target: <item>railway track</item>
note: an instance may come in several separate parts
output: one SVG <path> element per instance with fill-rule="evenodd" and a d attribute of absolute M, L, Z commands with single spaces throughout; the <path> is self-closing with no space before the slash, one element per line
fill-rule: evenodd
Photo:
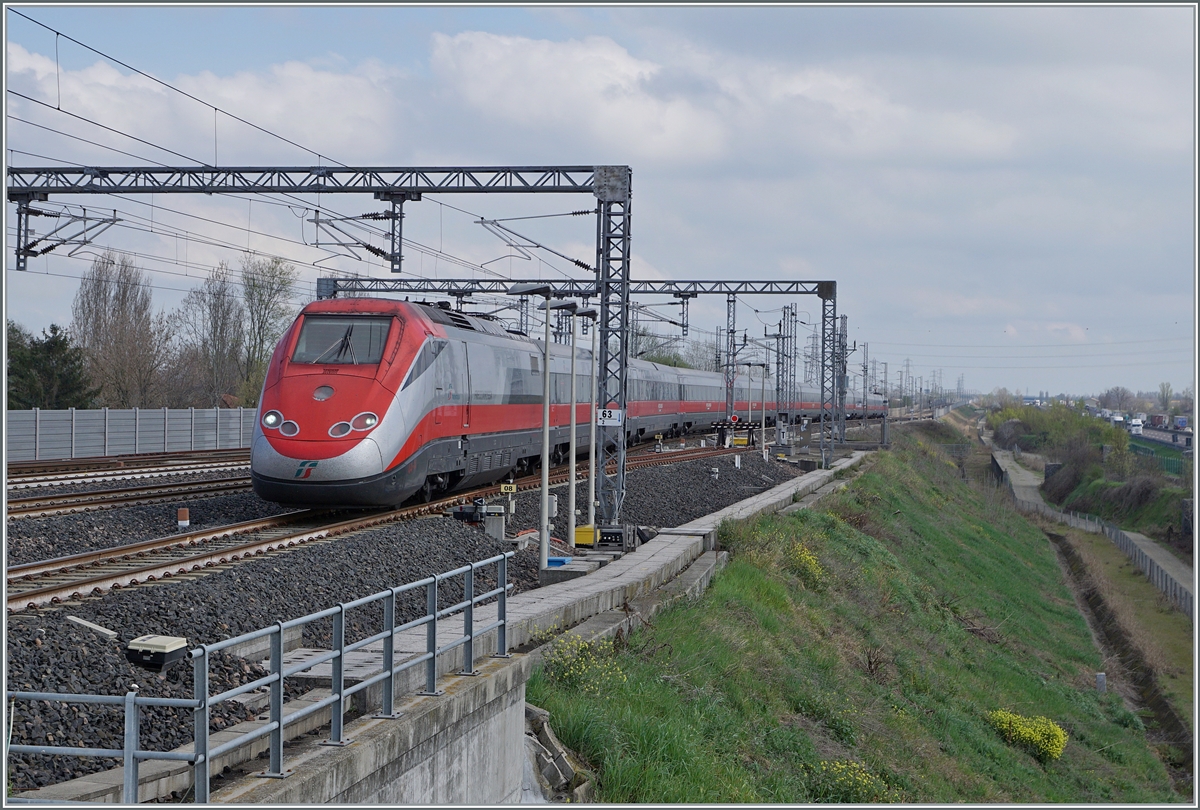
<path fill-rule="evenodd" d="M 250 491 L 253 487 L 247 475 L 201 481 L 158 484 L 56 495 L 46 494 L 7 500 L 8 518 L 28 518 L 66 514 L 169 501 L 187 500 Z"/>
<path fill-rule="evenodd" d="M 235 448 L 235 449 L 134 454 L 106 457 L 96 457 L 8 463 L 7 468 L 8 479 L 23 476 L 92 471 L 109 471 L 136 468 L 150 468 L 191 463 L 249 461 L 249 448 Z"/>
<path fill-rule="evenodd" d="M 105 470 L 57 472 L 9 475 L 6 484 L 8 492 L 64 486 L 83 485 L 185 475 L 206 472 L 225 472 L 250 469 L 248 460 L 238 461 L 197 463 L 139 467 Z"/>
<path fill-rule="evenodd" d="M 9 613 L 102 594 L 107 591 L 215 570 L 219 566 L 392 522 L 436 513 L 455 505 L 500 494 L 499 483 L 420 505 L 373 511 L 351 517 L 329 510 L 301 510 L 273 517 L 157 539 L 55 559 L 12 566 L 6 572 L 6 605 Z M 671 452 L 638 454 L 627 459 L 627 469 L 664 465 L 741 452 L 745 449 L 695 448 Z M 540 476 L 532 475 L 514 481 L 520 492 L 540 487 Z M 551 472 L 551 483 L 565 483 L 571 474 L 565 466 Z M 586 474 L 586 463 L 575 467 L 576 476 Z"/>

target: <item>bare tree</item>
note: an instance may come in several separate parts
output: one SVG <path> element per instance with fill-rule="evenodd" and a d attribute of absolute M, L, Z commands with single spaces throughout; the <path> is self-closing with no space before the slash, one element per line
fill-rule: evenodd
<path fill-rule="evenodd" d="M 275 344 L 289 324 L 295 313 L 293 298 L 297 273 L 294 267 L 278 258 L 255 258 L 247 256 L 243 261 L 241 269 L 242 297 L 245 314 L 245 336 L 241 360 L 242 379 L 239 389 L 240 398 L 247 405 L 256 405 L 264 382 L 266 367 Z"/>
<path fill-rule="evenodd" d="M 195 364 L 201 397 L 205 405 L 212 407 L 220 406 L 224 395 L 232 395 L 237 391 L 241 380 L 240 364 L 245 340 L 244 313 L 239 290 L 228 266 L 223 262 L 212 270 L 203 284 L 188 293 L 177 312 L 177 316 L 184 345 L 182 354 Z"/>
<path fill-rule="evenodd" d="M 1172 387 L 1169 382 L 1161 382 L 1159 385 L 1158 402 L 1163 412 L 1166 412 L 1170 407 L 1171 398 L 1173 393 Z"/>
<path fill-rule="evenodd" d="M 1134 394 L 1128 389 L 1122 386 L 1114 386 L 1101 394 L 1099 398 L 1102 407 L 1115 410 L 1122 411 L 1127 410 L 1134 400 Z"/>
<path fill-rule="evenodd" d="M 711 339 L 691 340 L 686 341 L 680 351 L 682 358 L 690 367 L 707 371 L 719 372 L 722 368 L 720 363 L 721 347 L 718 346 L 715 334 Z"/>
<path fill-rule="evenodd" d="M 168 319 L 152 312 L 152 296 L 148 277 L 125 255 L 118 255 L 110 251 L 96 258 L 82 279 L 73 302 L 71 333 L 84 353 L 88 374 L 100 388 L 99 403 L 112 407 L 158 407 L 162 394 L 161 377 L 170 355 L 171 331 Z"/>

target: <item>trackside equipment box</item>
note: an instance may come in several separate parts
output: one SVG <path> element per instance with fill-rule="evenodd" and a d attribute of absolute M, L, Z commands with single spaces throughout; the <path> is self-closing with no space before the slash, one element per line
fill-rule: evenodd
<path fill-rule="evenodd" d="M 131 664 L 156 672 L 161 672 L 168 666 L 187 655 L 186 638 L 157 635 L 145 635 L 130 641 L 126 649 L 126 658 Z"/>

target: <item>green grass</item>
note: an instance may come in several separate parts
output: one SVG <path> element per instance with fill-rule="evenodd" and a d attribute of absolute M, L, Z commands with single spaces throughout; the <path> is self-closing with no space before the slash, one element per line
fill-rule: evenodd
<path fill-rule="evenodd" d="M 1195 701 L 1194 688 L 1195 660 L 1192 625 L 1187 616 L 1173 608 L 1162 594 L 1114 543 L 1103 535 L 1087 533 L 1057 524 L 1050 530 L 1063 535 L 1083 560 L 1093 583 L 1127 635 L 1138 648 L 1147 665 L 1153 670 L 1159 686 L 1180 715 L 1194 724 Z"/>
<path fill-rule="evenodd" d="M 1176 447 L 1131 436 L 1130 439 L 1130 444 L 1146 448 L 1154 451 L 1154 453 L 1160 457 L 1178 459 L 1182 458 L 1182 450 Z"/>
<path fill-rule="evenodd" d="M 1094 693 L 1094 673 L 1103 667 L 1085 623 L 1076 610 L 1047 539 L 996 495 L 964 485 L 956 469 L 928 445 L 898 436 L 896 448 L 819 511 L 724 526 L 721 540 L 732 553 L 731 562 L 700 600 L 668 610 L 612 656 L 625 680 L 596 695 L 538 671 L 528 684 L 527 700 L 549 710 L 555 733 L 595 768 L 601 802 L 1115 802 L 1178 802 L 1164 768 L 1145 741 L 1141 721 L 1114 696 Z M 1061 758 L 1045 762 L 1004 740 L 986 718 L 995 709 L 1052 719 L 1070 736 Z"/>
<path fill-rule="evenodd" d="M 1062 508 L 1092 514 L 1113 522 L 1128 530 L 1139 532 L 1158 538 L 1162 537 L 1167 526 L 1175 527 L 1175 534 L 1179 533 L 1181 500 L 1191 496 L 1191 491 L 1180 487 L 1160 486 L 1149 500 L 1133 506 L 1124 505 L 1119 495 L 1125 485 L 1121 482 L 1097 479 L 1081 483 L 1062 504 Z"/>

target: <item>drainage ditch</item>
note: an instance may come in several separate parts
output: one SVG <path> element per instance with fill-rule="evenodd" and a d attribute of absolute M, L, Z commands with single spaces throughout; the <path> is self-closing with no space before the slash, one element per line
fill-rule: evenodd
<path fill-rule="evenodd" d="M 1137 646 L 1122 627 L 1096 587 L 1083 561 L 1064 535 L 1051 532 L 1045 532 L 1055 547 L 1071 579 L 1086 618 L 1107 655 L 1115 656 L 1122 669 L 1121 675 L 1131 687 L 1133 706 L 1145 720 L 1147 737 L 1168 769 L 1175 790 L 1183 796 L 1191 798 L 1193 791 L 1193 736 L 1186 721 L 1168 701 L 1157 684 L 1154 671 Z"/>

